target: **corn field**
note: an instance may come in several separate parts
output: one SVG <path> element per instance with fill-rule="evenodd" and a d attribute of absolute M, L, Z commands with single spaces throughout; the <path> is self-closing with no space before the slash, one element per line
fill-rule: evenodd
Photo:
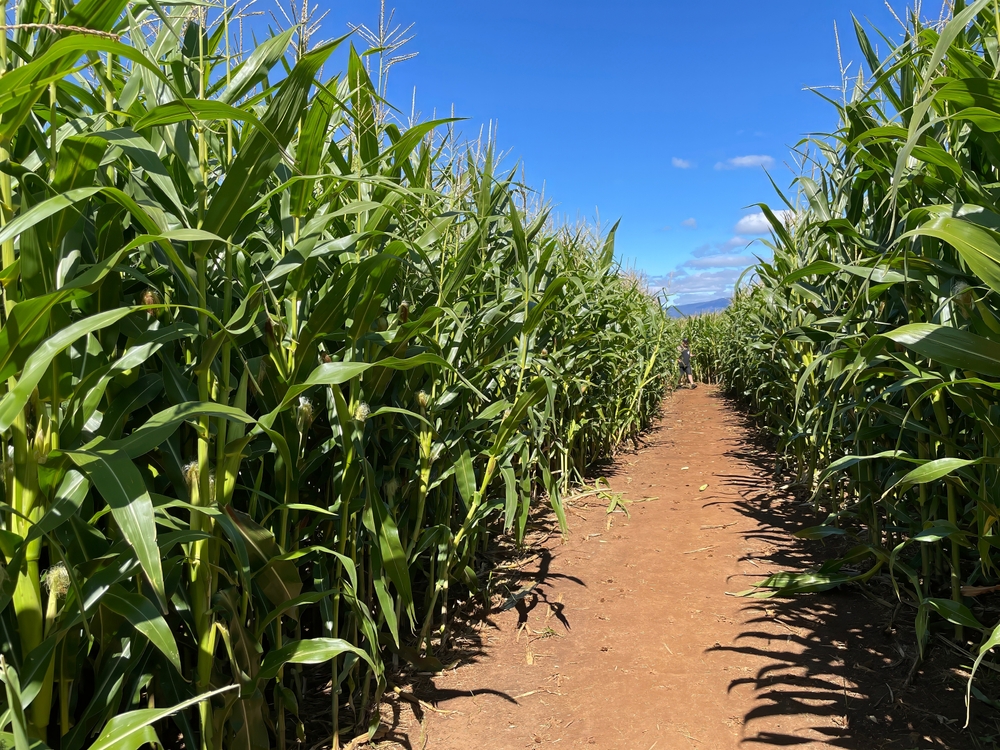
<path fill-rule="evenodd" d="M 3 462 L 0 597 L 0 677 L 3 683 L 1 741 L 15 748 L 137 748 L 147 743 L 190 748 L 281 748 L 304 740 L 303 698 L 327 690 L 331 746 L 370 729 L 394 662 L 432 670 L 448 643 L 455 598 L 483 592 L 489 540 L 501 532 L 523 538 L 533 512 L 545 503 L 565 527 L 560 497 L 589 465 L 635 437 L 655 416 L 664 388 L 674 377 L 676 336 L 659 303 L 615 265 L 613 231 L 557 225 L 512 168 L 504 169 L 491 138 L 463 146 L 448 120 L 398 126 L 369 67 L 379 50 L 355 50 L 357 36 L 313 45 L 300 25 L 241 48 L 242 20 L 233 7 L 102 0 L 53 3 L 17 0 L 0 35 L 0 235 L 2 288 L 0 439 Z M 326 74 L 333 59 L 345 59 L 344 74 Z"/>
<path fill-rule="evenodd" d="M 772 225 L 773 260 L 760 263 L 729 309 L 709 324 L 726 335 L 711 361 L 730 393 L 742 400 L 776 438 L 789 468 L 828 516 L 822 525 L 800 532 L 806 538 L 841 539 L 845 553 L 812 573 L 775 575 L 757 586 L 756 596 L 810 592 L 886 576 L 913 619 L 921 657 L 934 630 L 969 644 L 976 667 L 1000 641 L 997 613 L 988 596 L 1000 581 L 1000 504 L 998 464 L 1000 440 L 1000 193 L 1000 4 L 992 0 L 955 4 L 953 17 L 927 24 L 911 13 L 905 38 L 882 57 L 860 23 L 856 34 L 869 71 L 850 83 L 837 107 L 840 127 L 829 136 L 803 142 L 803 169 L 783 214 L 765 208 Z"/>

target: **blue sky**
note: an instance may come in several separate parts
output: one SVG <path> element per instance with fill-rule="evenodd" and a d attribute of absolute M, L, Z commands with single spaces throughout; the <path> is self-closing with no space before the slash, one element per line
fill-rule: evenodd
<path fill-rule="evenodd" d="M 499 145 L 510 152 L 510 164 L 523 160 L 528 182 L 544 190 L 562 216 L 599 218 L 607 226 L 621 218 L 616 247 L 622 263 L 647 273 L 654 284 L 667 285 L 681 304 L 725 296 L 751 253 L 745 246 L 764 231 L 749 205 L 759 202 L 780 205 L 761 166 L 765 164 L 782 188 L 791 184 L 790 151 L 803 134 L 828 131 L 836 126 L 835 110 L 807 88 L 840 84 L 834 25 L 839 27 L 845 64 L 859 62 L 851 14 L 896 38 L 901 30 L 882 0 L 721 0 L 711 3 L 635 0 L 511 0 L 490 4 L 465 0 L 395 0 L 395 23 L 413 27 L 414 40 L 403 50 L 420 54 L 391 70 L 388 99 L 407 111 L 415 86 L 417 110 L 426 118 L 446 115 L 454 104 L 463 132 L 473 137 L 490 119 L 499 123 Z M 343 0 L 331 6 L 322 36 L 338 34 L 349 22 L 377 26 L 378 0 Z M 937 17 L 938 9 L 925 5 L 925 13 Z"/>

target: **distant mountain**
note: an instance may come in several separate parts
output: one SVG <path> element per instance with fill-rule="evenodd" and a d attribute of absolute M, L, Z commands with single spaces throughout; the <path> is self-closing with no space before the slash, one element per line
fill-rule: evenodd
<path fill-rule="evenodd" d="M 676 306 L 672 306 L 668 311 L 669 315 L 673 317 L 687 317 L 707 313 L 717 312 L 726 309 L 731 302 L 730 298 L 721 298 L 713 300 Z"/>

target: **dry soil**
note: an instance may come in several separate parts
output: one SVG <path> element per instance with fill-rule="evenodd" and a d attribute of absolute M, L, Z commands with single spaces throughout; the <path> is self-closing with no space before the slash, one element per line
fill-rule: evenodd
<path fill-rule="evenodd" d="M 532 547 L 500 567 L 492 584 L 499 593 L 490 613 L 457 629 L 449 669 L 435 675 L 411 676 L 402 696 L 387 703 L 388 731 L 379 747 L 448 750 L 547 748 L 716 749 L 744 747 L 937 748 L 993 747 L 988 726 L 982 721 L 964 734 L 963 673 L 947 647 L 940 645 L 907 683 L 915 653 L 908 610 L 898 614 L 890 592 L 838 591 L 786 600 L 733 597 L 771 572 L 805 569 L 830 555 L 831 550 L 793 538 L 790 532 L 817 522 L 809 507 L 774 475 L 774 458 L 738 412 L 711 386 L 677 392 L 665 406 L 662 418 L 637 449 L 621 456 L 601 474 L 610 485 L 608 493 L 579 496 L 569 502 L 569 533 L 564 538 L 550 522 L 535 530 Z M 609 493 L 620 493 L 625 506 L 608 515 Z"/>

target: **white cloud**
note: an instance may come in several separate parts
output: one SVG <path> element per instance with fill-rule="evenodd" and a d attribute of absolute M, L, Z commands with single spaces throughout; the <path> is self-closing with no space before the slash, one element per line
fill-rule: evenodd
<path fill-rule="evenodd" d="M 716 169 L 723 170 L 758 167 L 771 168 L 775 163 L 774 158 L 768 155 L 746 155 L 732 158 L 726 161 L 720 162 L 715 165 Z"/>
<path fill-rule="evenodd" d="M 749 255 L 721 254 L 688 260 L 683 266 L 694 269 L 731 268 L 746 268 L 756 263 L 756 258 Z"/>
<path fill-rule="evenodd" d="M 694 167 L 694 163 L 691 161 L 683 159 L 676 157 L 672 157 L 672 163 L 673 167 L 680 169 L 690 169 Z"/>
<path fill-rule="evenodd" d="M 697 228 L 697 220 L 693 217 L 685 220 L 681 222 L 681 226 L 686 228 L 693 229 Z"/>
<path fill-rule="evenodd" d="M 733 230 L 738 234 L 760 235 L 769 233 L 772 226 L 762 211 L 742 217 Z M 787 210 L 781 210 L 773 212 L 780 221 L 784 221 L 792 215 L 792 212 Z"/>

